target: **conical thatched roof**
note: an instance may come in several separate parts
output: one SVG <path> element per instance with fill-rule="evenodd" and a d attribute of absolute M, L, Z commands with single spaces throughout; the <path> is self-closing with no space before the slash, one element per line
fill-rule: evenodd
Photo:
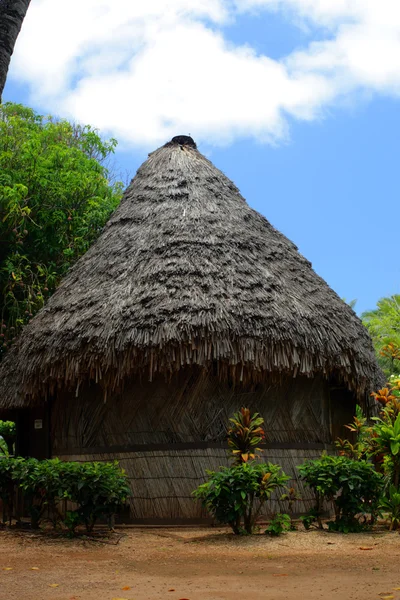
<path fill-rule="evenodd" d="M 129 186 L 120 205 L 96 243 L 78 262 L 46 305 L 25 329 L 19 341 L 4 360 L 0 374 L 0 407 L 17 406 L 41 400 L 56 388 L 76 388 L 88 378 L 101 381 L 106 389 L 118 387 L 126 376 L 139 372 L 150 379 L 157 372 L 169 373 L 191 364 L 206 366 L 216 361 L 220 375 L 240 380 L 259 380 L 269 371 L 313 375 L 319 373 L 344 383 L 361 396 L 380 380 L 370 337 L 357 316 L 315 272 L 293 243 L 271 226 L 265 218 L 249 207 L 233 183 L 198 151 L 192 139 L 181 135 L 151 154 Z"/>

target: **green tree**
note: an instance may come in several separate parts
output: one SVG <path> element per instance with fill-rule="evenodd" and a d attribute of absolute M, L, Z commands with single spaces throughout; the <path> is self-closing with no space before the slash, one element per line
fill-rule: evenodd
<path fill-rule="evenodd" d="M 116 140 L 103 141 L 95 130 L 89 126 L 74 125 L 68 122 L 38 115 L 31 109 L 18 104 L 7 103 L 0 106 L 0 354 L 4 352 L 25 323 L 38 311 L 74 262 L 84 253 L 98 236 L 110 215 L 120 202 L 123 184 L 110 182 L 110 175 L 105 163 L 116 147 Z"/>
<path fill-rule="evenodd" d="M 377 309 L 362 313 L 362 321 L 367 328 L 372 338 L 377 354 L 379 363 L 385 373 L 388 377 L 400 371 L 400 294 L 380 299 L 377 304 Z"/>

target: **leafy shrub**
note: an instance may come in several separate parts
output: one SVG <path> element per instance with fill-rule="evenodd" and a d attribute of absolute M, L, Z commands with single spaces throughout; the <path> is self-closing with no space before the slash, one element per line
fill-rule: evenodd
<path fill-rule="evenodd" d="M 209 479 L 197 488 L 193 493 L 196 498 L 201 500 L 203 505 L 218 522 L 229 525 L 235 534 L 245 533 L 251 534 L 263 504 L 269 499 L 273 491 L 285 485 L 289 478 L 281 470 L 280 466 L 270 463 L 257 464 L 253 462 L 244 462 L 239 465 L 221 468 L 218 472 L 208 471 Z M 256 499 L 259 505 L 255 508 Z"/>
<path fill-rule="evenodd" d="M 6 421 L 0 420 L 0 454 L 8 455 L 13 454 L 14 445 L 16 434 L 16 426 L 15 422 L 11 421 Z"/>
<path fill-rule="evenodd" d="M 364 525 L 359 521 L 363 517 L 366 523 L 366 515 L 376 516 L 384 483 L 382 475 L 376 472 L 372 464 L 361 460 L 353 460 L 345 456 L 324 456 L 319 459 L 306 461 L 303 465 L 298 467 L 301 476 L 314 493 L 316 502 L 314 511 L 319 525 L 322 529 L 321 514 L 324 500 L 332 504 L 335 512 L 335 521 L 329 524 L 330 529 L 344 532 L 357 531 Z"/>
<path fill-rule="evenodd" d="M 31 516 L 32 527 L 36 529 L 39 525 L 45 511 L 47 510 L 52 521 L 55 527 L 61 516 L 57 512 L 57 502 L 66 496 L 66 482 L 64 476 L 64 463 L 58 459 L 40 461 L 34 458 L 24 459 L 15 464 L 13 476 L 15 481 L 24 492 L 27 500 Z"/>
<path fill-rule="evenodd" d="M 369 423 L 358 405 L 356 415 L 352 424 L 347 426 L 356 435 L 356 440 L 353 445 L 347 440 L 338 440 L 336 444 L 342 455 L 357 459 L 372 459 L 375 465 L 376 471 L 384 473 L 384 495 L 381 501 L 381 509 L 389 514 L 390 529 L 395 529 L 399 526 L 400 505 L 399 485 L 400 481 L 400 377 L 392 375 L 387 385 L 378 391 L 371 394 L 381 406 L 380 417 L 373 417 Z M 391 354 L 392 358 L 396 355 L 397 349 L 393 344 L 387 344 L 382 351 Z"/>
<path fill-rule="evenodd" d="M 292 527 L 291 519 L 288 514 L 284 514 L 278 513 L 270 522 L 268 526 L 265 531 L 265 533 L 271 536 L 275 537 L 280 535 L 284 532 L 289 531 Z"/>
<path fill-rule="evenodd" d="M 305 529 L 309 530 L 316 522 L 320 528 L 324 528 L 323 527 L 321 519 L 321 512 L 314 507 L 314 508 L 310 509 L 307 513 L 301 516 L 300 517 Z"/>
<path fill-rule="evenodd" d="M 0 462 L 0 497 L 8 502 L 12 499 L 13 485 L 22 488 L 30 512 L 32 527 L 38 528 L 46 513 L 55 527 L 59 524 L 65 525 L 72 533 L 79 524 L 84 523 L 90 533 L 99 517 L 107 517 L 119 511 L 131 493 L 125 473 L 119 467 L 117 463 L 84 463 L 66 462 L 55 459 L 39 461 L 32 458 L 27 459 L 19 458 L 2 458 Z M 65 517 L 60 514 L 57 504 L 63 500 L 69 500 L 77 504 L 76 511 L 68 511 Z"/>
<path fill-rule="evenodd" d="M 385 496 L 381 499 L 380 507 L 383 512 L 388 513 L 389 520 L 390 524 L 389 529 L 390 531 L 398 529 L 400 525 L 400 490 L 391 484 Z"/>
<path fill-rule="evenodd" d="M 16 467 L 22 459 L 11 459 L 7 456 L 2 456 L 0 459 L 0 498 L 3 504 L 3 511 L 2 520 L 4 524 L 8 515 L 11 520 L 13 506 L 14 488 L 15 475 L 14 474 Z"/>
<path fill-rule="evenodd" d="M 6 421 L 0 420 L 0 436 L 4 437 L 10 437 L 14 438 L 16 434 L 16 426 L 15 422 L 11 421 Z"/>
<path fill-rule="evenodd" d="M 373 429 L 373 437 L 371 438 L 370 453 L 376 455 L 383 457 L 383 469 L 393 485 L 398 488 L 400 484 L 400 414 L 397 410 L 393 410 L 394 403 L 390 403 L 381 411 L 381 417 L 374 418 L 375 422 Z"/>
<path fill-rule="evenodd" d="M 77 510 L 68 517 L 70 523 L 84 523 L 88 532 L 92 531 L 97 520 L 101 517 L 109 517 L 120 510 L 130 494 L 130 490 L 125 473 L 119 469 L 118 463 L 106 463 L 95 462 L 91 463 L 67 463 L 69 467 L 67 475 L 67 497 L 78 506 Z"/>
<path fill-rule="evenodd" d="M 335 443 L 340 455 L 356 460 L 365 460 L 369 455 L 369 451 L 372 429 L 361 407 L 357 404 L 356 409 L 356 414 L 351 424 L 344 426 L 354 434 L 355 438 L 354 444 L 349 441 L 351 440 L 338 438 Z"/>
<path fill-rule="evenodd" d="M 341 454 L 355 459 L 373 459 L 378 469 L 383 471 L 387 477 L 389 485 L 393 484 L 397 489 L 400 484 L 400 379 L 393 376 L 387 386 L 371 394 L 381 406 L 380 417 L 373 417 L 369 423 L 360 407 L 356 406 L 356 415 L 352 424 L 345 426 L 356 435 L 356 440 L 353 445 L 347 440 L 337 439 L 336 444 Z"/>

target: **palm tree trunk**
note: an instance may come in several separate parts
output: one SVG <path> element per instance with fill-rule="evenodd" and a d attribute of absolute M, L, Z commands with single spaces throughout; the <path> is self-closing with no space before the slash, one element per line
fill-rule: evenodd
<path fill-rule="evenodd" d="M 6 81 L 8 71 L 11 58 L 18 35 L 30 4 L 30 0 L 0 0 L 0 102 Z"/>

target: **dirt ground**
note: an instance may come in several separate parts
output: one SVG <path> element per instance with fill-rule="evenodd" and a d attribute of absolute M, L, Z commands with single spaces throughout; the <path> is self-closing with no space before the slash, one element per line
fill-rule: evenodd
<path fill-rule="evenodd" d="M 119 530 L 103 542 L 79 539 L 51 538 L 30 532 L 0 531 L 0 600 L 182 600 L 228 600 L 232 599 L 271 600 L 339 600 L 400 599 L 400 536 L 396 533 L 357 534 L 345 535 L 311 531 L 292 532 L 274 539 L 261 535 L 237 538 L 224 529 L 209 528 L 197 529 L 172 528 L 168 529 L 134 528 Z"/>

